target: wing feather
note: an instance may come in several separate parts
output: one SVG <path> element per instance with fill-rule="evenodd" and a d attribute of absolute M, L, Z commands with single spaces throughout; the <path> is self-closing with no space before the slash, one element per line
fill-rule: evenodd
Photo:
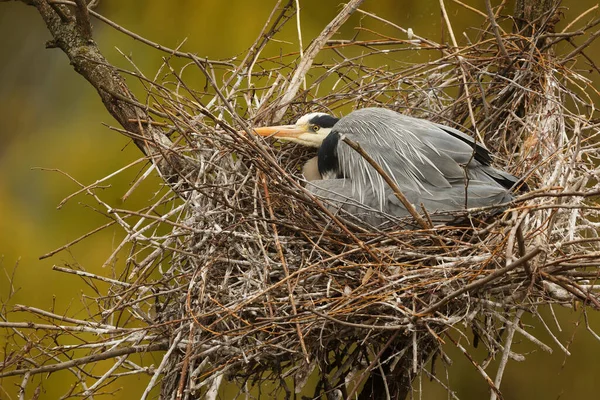
<path fill-rule="evenodd" d="M 467 197 L 473 195 L 475 206 L 495 204 L 511 198 L 506 188 L 498 182 L 499 177 L 510 181 L 511 175 L 488 166 L 491 158 L 488 150 L 468 136 L 458 130 L 428 121 L 407 116 L 390 110 L 379 108 L 364 108 L 356 111 L 339 120 L 331 133 L 354 140 L 377 162 L 403 192 L 408 192 L 415 201 L 421 200 L 433 206 L 440 212 L 464 208 L 465 189 Z M 390 202 L 391 190 L 377 171 L 359 154 L 341 140 L 336 144 L 341 175 L 351 182 L 350 186 L 355 198 L 365 205 L 375 199 L 379 211 L 385 211 Z M 468 177 L 469 185 L 464 184 Z"/>

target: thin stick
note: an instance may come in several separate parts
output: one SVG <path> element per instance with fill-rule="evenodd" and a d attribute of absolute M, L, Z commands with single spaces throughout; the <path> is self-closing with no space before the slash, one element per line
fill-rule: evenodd
<path fill-rule="evenodd" d="M 566 32 L 576 23 L 582 18 L 589 13 L 597 9 L 600 5 L 596 4 L 587 10 L 582 13 L 569 23 L 561 32 L 561 33 L 565 33 Z"/>
<path fill-rule="evenodd" d="M 58 248 L 39 257 L 39 261 L 50 257 L 68 248 L 69 248 L 83 240 L 92 235 L 103 230 L 108 227 L 113 225 L 117 222 L 113 220 L 106 224 L 94 229 L 93 230 L 66 244 Z"/>
<path fill-rule="evenodd" d="M 33 368 L 28 368 L 18 369 L 2 373 L 0 373 L 0 378 L 21 375 L 28 373 L 32 375 L 43 373 L 50 373 L 77 366 L 89 364 L 98 361 L 110 359 L 125 355 L 137 353 L 148 353 L 158 351 L 166 351 L 169 347 L 167 342 L 153 343 L 155 344 L 145 345 L 124 347 L 75 359 L 69 361 Z"/>
<path fill-rule="evenodd" d="M 277 122 L 281 120 L 291 102 L 295 97 L 299 88 L 303 81 L 306 74 L 309 70 L 313 63 L 314 59 L 328 41 L 365 0 L 350 0 L 338 14 L 323 30 L 316 39 L 314 39 L 305 52 L 304 56 L 296 69 L 284 94 L 281 98 L 275 105 L 276 110 L 274 116 L 274 121 Z"/>
<path fill-rule="evenodd" d="M 529 253 L 503 268 L 495 271 L 485 277 L 475 281 L 457 290 L 436 303 L 420 313 L 421 316 L 430 314 L 437 310 L 449 301 L 458 296 L 469 291 L 482 286 L 500 277 L 514 269 L 522 265 L 543 251 L 540 247 L 536 247 Z"/>
<path fill-rule="evenodd" d="M 129 283 L 109 278 L 91 273 L 84 271 L 76 270 L 62 267 L 55 265 L 51 268 L 54 270 L 67 273 L 102 281 L 108 283 L 125 287 L 129 287 L 132 285 Z"/>
<path fill-rule="evenodd" d="M 446 332 L 446 336 L 453 342 L 456 348 L 460 350 L 476 369 L 486 381 L 493 393 L 495 393 L 500 400 L 504 399 L 503 398 L 499 389 L 492 380 L 482 367 L 474 360 L 464 347 L 456 341 Z"/>
<path fill-rule="evenodd" d="M 131 328 L 122 328 L 107 324 L 103 324 L 98 322 L 93 321 L 83 320 L 72 318 L 50 312 L 39 308 L 17 304 L 14 306 L 14 310 L 20 312 L 28 312 L 39 315 L 49 318 L 58 320 L 79 325 L 87 326 L 98 329 L 103 329 L 119 331 L 129 331 Z"/>
<path fill-rule="evenodd" d="M 204 63 L 211 64 L 229 66 L 233 66 L 233 63 L 227 61 L 211 60 L 199 57 L 190 53 L 173 50 L 168 47 L 151 41 L 121 26 L 100 14 L 88 8 L 89 14 L 120 32 L 151 47 L 175 56 L 192 59 L 194 57 L 200 60 Z M 61 0 L 47 0 L 48 4 L 53 5 L 57 5 L 61 4 L 75 6 L 77 5 L 75 1 Z"/>
<path fill-rule="evenodd" d="M 482 138 L 476 123 L 476 119 L 474 113 L 469 90 L 469 83 L 467 78 L 466 69 L 464 66 L 464 61 L 462 56 L 457 53 L 456 57 L 461 67 L 461 75 L 465 92 L 465 96 L 470 119 L 474 130 L 476 135 L 475 136 L 480 143 L 483 143 L 483 138 Z M 444 0 L 439 0 L 439 2 L 443 17 L 449 32 L 452 42 L 453 46 L 455 50 L 459 47 L 455 37 L 452 26 L 447 13 L 445 6 Z"/>
<path fill-rule="evenodd" d="M 295 0 L 296 8 L 296 16 L 297 34 L 299 42 L 299 49 L 300 59 L 304 59 L 304 53 L 302 35 L 301 23 L 300 12 L 301 8 L 300 7 L 300 0 Z M 304 75 L 302 78 L 302 85 L 304 90 L 306 90 L 306 79 Z"/>
<path fill-rule="evenodd" d="M 160 364 L 154 373 L 142 395 L 139 400 L 145 400 L 154 386 L 155 386 L 158 379 L 162 373 L 169 361 L 172 353 L 177 349 L 182 337 L 183 331 L 184 330 L 180 330 L 174 339 L 169 347 L 168 351 L 164 354 Z"/>
<path fill-rule="evenodd" d="M 434 228 L 426 220 L 421 217 L 414 207 L 403 194 L 395 182 L 391 178 L 368 153 L 365 152 L 359 144 L 345 137 L 342 140 L 363 157 L 382 177 L 394 192 L 399 201 L 403 204 L 406 209 L 423 229 L 429 229 Z"/>
<path fill-rule="evenodd" d="M 499 389 L 500 387 L 503 375 L 510 356 L 514 335 L 516 330 L 515 328 L 518 324 L 521 318 L 525 311 L 523 309 L 519 309 L 516 313 L 512 325 L 509 326 L 507 335 L 506 339 L 504 343 L 504 347 L 502 355 L 498 368 L 494 382 L 495 387 Z M 496 391 L 492 391 L 490 396 L 490 400 L 497 400 L 497 395 Z"/>
<path fill-rule="evenodd" d="M 501 35 L 499 31 L 499 27 L 496 21 L 491 5 L 490 0 L 485 0 L 487 15 L 489 20 L 497 42 L 499 48 L 501 52 L 504 57 L 508 58 L 509 56 L 504 45 Z"/>
<path fill-rule="evenodd" d="M 517 324 L 515 324 L 511 321 L 499 314 L 494 316 L 505 324 L 509 326 L 514 329 L 534 344 L 538 346 L 544 351 L 550 354 L 554 353 L 553 352 L 552 348 L 535 337 Z"/>
<path fill-rule="evenodd" d="M 600 30 L 599 30 L 590 35 L 590 36 L 586 41 L 564 57 L 561 63 L 563 65 L 575 57 L 576 55 L 580 53 L 587 47 L 599 36 L 600 36 Z"/>
<path fill-rule="evenodd" d="M 286 259 L 284 255 L 278 233 L 277 226 L 274 222 L 271 225 L 273 232 L 275 243 L 282 266 L 285 274 L 289 300 L 292 308 L 293 315 L 297 316 L 297 311 L 294 296 L 294 292 L 290 278 L 290 274 Z M 265 199 L 270 218 L 274 221 L 275 217 L 271 203 L 271 199 L 264 175 L 261 172 L 261 179 L 265 195 Z M 295 324 L 304 357 L 307 364 L 310 364 L 310 360 L 299 322 Z"/>
<path fill-rule="evenodd" d="M 176 395 L 176 400 L 181 400 L 184 394 L 184 390 L 186 381 L 188 381 L 188 375 L 187 377 L 191 357 L 194 340 L 195 327 L 196 325 L 192 322 L 190 322 L 189 327 L 189 331 L 188 342 L 185 355 L 183 362 L 184 363 L 180 374 L 180 377 Z"/>

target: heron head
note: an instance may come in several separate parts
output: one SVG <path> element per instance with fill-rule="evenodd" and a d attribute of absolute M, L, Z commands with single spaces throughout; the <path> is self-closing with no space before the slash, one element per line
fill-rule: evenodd
<path fill-rule="evenodd" d="M 312 147 L 319 147 L 323 141 L 328 135 L 339 118 L 323 113 L 309 113 L 298 119 L 294 125 L 287 125 L 271 126 L 254 128 L 253 132 L 261 136 L 274 137 L 280 139 L 289 141 Z"/>

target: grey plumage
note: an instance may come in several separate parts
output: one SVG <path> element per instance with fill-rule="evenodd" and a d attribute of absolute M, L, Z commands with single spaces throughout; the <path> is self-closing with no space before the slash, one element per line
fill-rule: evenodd
<path fill-rule="evenodd" d="M 385 214 L 398 217 L 409 215 L 382 177 L 362 156 L 341 140 L 344 136 L 359 144 L 381 167 L 393 180 L 410 202 L 419 210 L 421 203 L 435 218 L 435 213 L 461 210 L 468 208 L 498 205 L 512 200 L 511 186 L 517 184 L 518 178 L 490 166 L 491 157 L 487 149 L 480 144 L 476 144 L 472 138 L 455 129 L 425 120 L 411 117 L 390 110 L 379 108 L 365 108 L 353 112 L 339 120 L 334 126 L 330 135 L 340 135 L 335 149 L 338 160 L 338 169 L 334 175 L 337 179 L 326 179 L 309 182 L 308 188 L 318 196 L 329 200 L 333 207 L 341 208 L 369 223 L 376 225 L 385 220 Z M 447 216 L 433 219 L 447 220 Z"/>
<path fill-rule="evenodd" d="M 378 225 L 383 222 L 409 216 L 408 212 L 376 169 L 360 154 L 343 141 L 344 136 L 357 143 L 385 172 L 395 183 L 410 203 L 420 210 L 422 204 L 435 221 L 448 221 L 452 219 L 449 213 L 467 208 L 497 206 L 513 200 L 512 188 L 521 182 L 515 177 L 490 165 L 492 160 L 490 152 L 481 144 L 456 129 L 381 108 L 366 108 L 355 111 L 340 119 L 321 113 L 311 113 L 302 117 L 293 125 L 284 125 L 253 128 L 255 133 L 262 136 L 274 137 L 318 148 L 318 160 L 312 159 L 306 164 L 303 171 L 308 181 L 307 187 L 318 196 L 329 200 L 329 207 L 336 211 L 340 210 L 372 225 Z"/>

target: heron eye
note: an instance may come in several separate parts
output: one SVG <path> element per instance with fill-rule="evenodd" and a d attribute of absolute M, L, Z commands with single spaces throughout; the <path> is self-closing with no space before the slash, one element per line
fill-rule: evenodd
<path fill-rule="evenodd" d="M 320 126 L 316 125 L 313 125 L 312 128 L 313 131 L 316 132 L 320 129 Z"/>

